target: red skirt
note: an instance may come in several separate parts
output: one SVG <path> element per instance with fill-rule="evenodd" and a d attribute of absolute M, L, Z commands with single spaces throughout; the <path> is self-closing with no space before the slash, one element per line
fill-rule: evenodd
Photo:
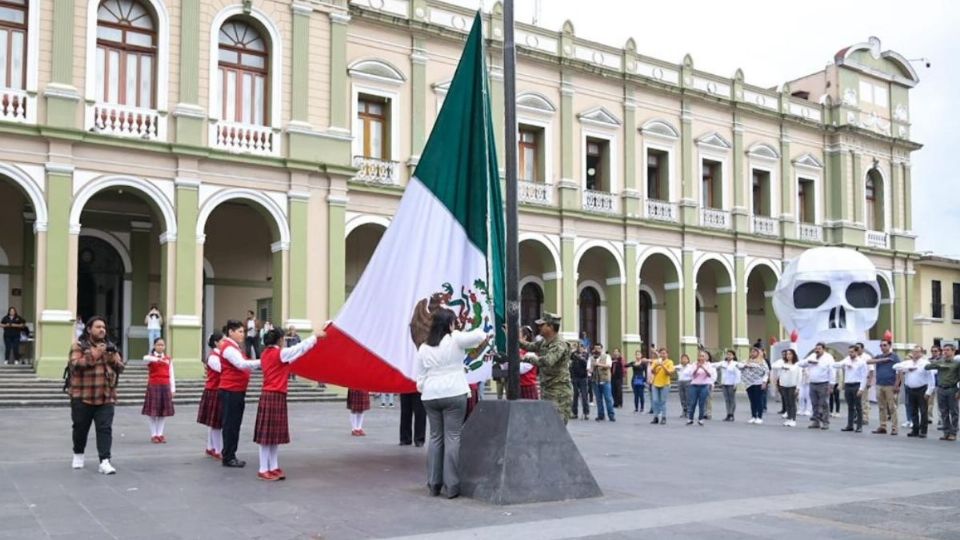
<path fill-rule="evenodd" d="M 202 394 L 198 409 L 197 422 L 215 429 L 221 429 L 222 425 L 219 396 L 219 390 L 209 390 L 205 389 Z"/>
<path fill-rule="evenodd" d="M 347 408 L 353 413 L 361 413 L 370 409 L 370 396 L 369 392 L 351 389 L 348 389 L 346 404 Z"/>
<path fill-rule="evenodd" d="M 265 391 L 260 395 L 254 431 L 254 442 L 263 445 L 271 445 L 286 444 L 290 442 L 287 407 L 287 394 L 279 392 Z"/>
<path fill-rule="evenodd" d="M 520 385 L 520 399 L 539 400 L 539 393 L 537 385 Z"/>
<path fill-rule="evenodd" d="M 166 417 L 174 415 L 174 409 L 170 387 L 169 385 L 150 385 L 148 384 L 141 413 L 144 415 L 154 417 Z"/>

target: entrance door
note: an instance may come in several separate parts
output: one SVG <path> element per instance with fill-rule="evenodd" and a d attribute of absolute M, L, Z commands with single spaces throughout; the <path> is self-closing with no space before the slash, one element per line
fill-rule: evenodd
<path fill-rule="evenodd" d="M 79 239 L 77 289 L 77 311 L 84 321 L 96 315 L 105 318 L 109 331 L 109 339 L 122 347 L 123 326 L 123 291 L 124 267 L 120 255 L 112 246 L 102 239 L 82 235 Z"/>
<path fill-rule="evenodd" d="M 652 299 L 647 291 L 639 291 L 639 326 L 638 330 L 641 338 L 642 346 L 642 350 L 647 350 L 651 344 L 653 344 L 651 333 Z"/>
<path fill-rule="evenodd" d="M 580 329 L 582 333 L 585 333 L 591 344 L 597 343 L 599 336 L 599 317 L 600 299 L 599 294 L 594 287 L 586 287 L 581 291 L 579 300 L 580 318 Z"/>
<path fill-rule="evenodd" d="M 539 286 L 535 283 L 526 283 L 521 290 L 521 299 L 520 320 L 521 324 L 533 327 L 533 322 L 541 317 L 541 307 L 543 303 L 543 293 Z"/>

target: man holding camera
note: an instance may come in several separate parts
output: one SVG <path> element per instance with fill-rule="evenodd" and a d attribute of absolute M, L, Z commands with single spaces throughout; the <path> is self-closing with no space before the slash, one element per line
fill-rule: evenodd
<path fill-rule="evenodd" d="M 115 344 L 107 340 L 107 327 L 103 317 L 96 316 L 89 318 L 80 337 L 71 347 L 69 363 L 69 393 L 71 400 L 73 447 L 73 469 L 84 468 L 84 453 L 91 423 L 95 424 L 97 448 L 100 462 L 98 470 L 101 474 L 112 475 L 117 471 L 111 464 L 112 424 L 117 397 L 116 388 L 119 374 L 125 369 L 123 359 Z"/>

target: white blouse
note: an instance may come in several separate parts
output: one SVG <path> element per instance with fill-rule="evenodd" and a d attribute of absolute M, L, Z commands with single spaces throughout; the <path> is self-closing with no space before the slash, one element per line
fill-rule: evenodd
<path fill-rule="evenodd" d="M 415 364 L 415 377 L 422 400 L 440 399 L 468 394 L 469 390 L 463 361 L 469 349 L 474 348 L 484 341 L 488 334 L 481 328 L 468 332 L 455 331 L 443 338 L 437 346 L 430 346 L 425 343 L 420 346 Z"/>

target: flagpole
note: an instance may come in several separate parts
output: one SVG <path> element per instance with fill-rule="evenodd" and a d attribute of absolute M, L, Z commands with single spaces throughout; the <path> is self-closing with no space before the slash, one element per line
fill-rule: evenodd
<path fill-rule="evenodd" d="M 505 135 L 504 162 L 506 186 L 506 208 L 505 212 L 506 226 L 505 244 L 506 254 L 506 309 L 508 374 L 507 399 L 514 400 L 519 399 L 519 275 L 517 192 L 517 161 L 516 90 L 515 85 L 516 59 L 514 29 L 514 0 L 505 0 L 503 5 L 504 25 L 503 71 L 504 87 L 505 119 L 504 125 Z"/>

